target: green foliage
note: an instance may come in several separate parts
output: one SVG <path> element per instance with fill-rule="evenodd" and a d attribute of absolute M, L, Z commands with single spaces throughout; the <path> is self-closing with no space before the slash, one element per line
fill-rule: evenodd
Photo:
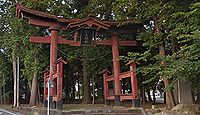
<path fill-rule="evenodd" d="M 176 27 L 171 30 L 170 35 L 176 36 L 178 40 L 178 41 L 181 45 L 181 46 L 178 52 L 175 54 L 177 58 L 176 62 L 173 66 L 181 68 L 178 73 L 174 74 L 177 75 L 178 79 L 185 79 L 185 77 L 189 77 L 193 82 L 193 88 L 195 92 L 199 92 L 200 90 L 199 91 L 200 88 L 198 79 L 200 74 L 199 75 L 200 68 L 199 64 L 200 60 L 199 53 L 200 55 L 200 49 L 199 51 L 200 45 L 200 29 L 198 25 L 200 24 L 199 21 L 200 15 L 199 10 L 200 12 L 200 2 L 197 2 L 193 4 L 192 3 L 189 11 L 181 12 L 174 13 L 173 16 L 175 19 L 179 17 L 180 18 L 183 20 L 174 23 Z"/>

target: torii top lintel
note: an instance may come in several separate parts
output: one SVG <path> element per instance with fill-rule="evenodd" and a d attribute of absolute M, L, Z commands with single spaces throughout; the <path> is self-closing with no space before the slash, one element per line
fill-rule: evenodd
<path fill-rule="evenodd" d="M 132 21 L 120 21 L 122 22 L 103 20 L 99 20 L 93 17 L 89 16 L 85 18 L 81 19 L 76 18 L 72 19 L 64 19 L 58 16 L 43 12 L 30 9 L 17 4 L 16 7 L 16 16 L 20 18 L 24 18 L 28 19 L 29 24 L 36 26 L 46 27 L 48 28 L 52 26 L 56 26 L 61 28 L 61 30 L 67 30 L 69 29 L 81 27 L 81 26 L 85 25 L 89 27 L 93 26 L 97 28 L 97 30 L 102 29 L 108 30 L 109 32 L 113 32 L 113 31 L 120 34 L 135 33 L 136 33 L 137 29 L 138 29 L 141 27 L 141 23 L 136 23 Z"/>

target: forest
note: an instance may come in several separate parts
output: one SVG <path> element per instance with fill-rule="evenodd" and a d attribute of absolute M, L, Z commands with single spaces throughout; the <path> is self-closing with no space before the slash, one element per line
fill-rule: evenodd
<path fill-rule="evenodd" d="M 20 104 L 29 104 L 30 107 L 35 106 L 43 101 L 43 87 L 45 87 L 43 83 L 43 73 L 49 64 L 50 46 L 47 44 L 29 42 L 29 36 L 45 36 L 49 34 L 46 28 L 40 28 L 28 25 L 27 20 L 17 18 L 15 12 L 16 4 L 22 5 L 28 8 L 49 13 L 66 19 L 75 18 L 83 18 L 91 14 L 100 20 L 127 21 L 131 21 L 142 24 L 142 28 L 137 31 L 137 34 L 124 36 L 119 39 L 125 40 L 128 39 L 137 40 L 137 46 L 131 47 L 120 47 L 120 57 L 121 71 L 129 70 L 125 63 L 131 60 L 137 62 L 137 68 L 136 70 L 138 82 L 138 86 L 141 103 L 156 103 L 156 91 L 162 92 L 164 96 L 164 102 L 169 109 L 180 103 L 177 98 L 179 90 L 186 93 L 192 99 L 192 103 L 200 104 L 200 25 L 200 2 L 197 0 L 0 0 L 0 88 L 0 104 L 13 104 L 13 96 L 15 92 L 14 83 L 17 74 L 17 63 L 19 58 L 19 79 Z M 97 103 L 104 103 L 103 98 L 103 78 L 101 71 L 107 68 L 112 72 L 112 51 L 110 46 L 73 47 L 66 45 L 58 45 L 58 57 L 62 57 L 69 63 L 64 66 L 63 87 L 63 99 L 64 103 L 82 103 L 86 104 Z M 125 84 L 129 80 L 121 81 L 125 92 L 130 86 Z M 61 31 L 60 30 L 59 35 L 66 36 L 71 36 Z M 176 88 L 180 84 L 188 86 L 186 88 Z"/>

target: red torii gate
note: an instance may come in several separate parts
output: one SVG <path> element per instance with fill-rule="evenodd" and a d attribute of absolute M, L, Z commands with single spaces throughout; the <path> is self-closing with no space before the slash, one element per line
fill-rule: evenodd
<path fill-rule="evenodd" d="M 63 105 L 62 96 L 62 83 L 63 77 L 62 79 L 63 75 L 63 64 L 67 64 L 67 62 L 61 57 L 57 60 L 56 65 L 57 65 L 57 69 L 56 73 L 53 74 L 52 82 L 54 87 L 50 90 L 52 90 L 52 97 L 53 98 L 49 99 L 56 102 L 56 107 L 57 109 L 61 109 Z M 47 85 L 47 83 L 50 77 L 50 73 L 48 68 L 47 67 L 43 73 L 44 73 L 44 90 L 43 95 L 44 105 L 46 108 L 48 101 L 47 103 L 48 97 L 47 97 L 48 95 L 48 88 L 46 87 Z M 53 105 L 52 103 L 51 105 Z"/>
<path fill-rule="evenodd" d="M 57 57 L 57 45 L 60 44 L 67 44 L 71 46 L 81 46 L 81 42 L 77 41 L 76 42 L 77 33 L 78 31 L 74 32 L 74 36 L 75 40 L 68 40 L 64 38 L 58 36 L 58 31 L 61 30 L 65 30 L 87 28 L 94 28 L 97 32 L 97 34 L 104 33 L 110 33 L 111 35 L 111 39 L 99 40 L 100 41 L 93 40 L 94 44 L 99 45 L 111 45 L 112 47 L 113 63 L 115 90 L 115 105 L 118 106 L 120 105 L 121 85 L 119 75 L 120 77 L 120 63 L 118 59 L 119 55 L 119 51 L 118 47 L 121 46 L 136 46 L 136 41 L 132 40 L 128 40 L 124 41 L 119 40 L 119 35 L 122 34 L 127 34 L 136 33 L 136 30 L 140 28 L 142 24 L 138 24 L 131 22 L 122 22 L 108 21 L 98 20 L 93 17 L 88 17 L 81 19 L 63 19 L 51 14 L 29 9 L 19 5 L 17 5 L 16 10 L 16 16 L 20 18 L 24 18 L 28 19 L 28 23 L 31 25 L 49 28 L 50 32 L 51 32 L 51 36 L 41 37 L 30 37 L 30 42 L 39 43 L 50 43 L 50 64 L 49 79 L 53 81 L 53 75 L 58 72 L 57 71 L 57 63 L 56 65 Z M 50 90 L 50 91 L 50 95 L 52 98 L 53 94 L 52 90 Z M 121 23 L 125 23 L 125 25 L 119 26 Z M 61 102 L 55 101 L 59 104 Z M 61 93 L 62 95 L 61 91 L 56 93 Z"/>

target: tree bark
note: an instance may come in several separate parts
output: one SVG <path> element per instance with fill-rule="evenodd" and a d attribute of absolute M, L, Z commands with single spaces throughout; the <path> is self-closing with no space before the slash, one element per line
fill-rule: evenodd
<path fill-rule="evenodd" d="M 32 81 L 31 92 L 30 100 L 29 105 L 30 107 L 35 106 L 36 106 L 37 96 L 37 94 L 38 90 L 37 92 L 38 88 L 38 80 L 37 75 L 38 77 L 38 71 L 36 70 L 35 69 Z M 37 63 L 37 59 L 35 56 L 35 63 Z"/>
<path fill-rule="evenodd" d="M 13 80 L 14 84 L 13 93 L 13 106 L 16 107 L 17 103 L 17 98 L 16 100 L 17 96 L 16 94 L 17 94 L 16 88 L 16 84 L 17 80 L 16 82 L 17 74 L 17 70 L 16 72 L 17 68 L 16 63 L 16 58 L 13 54 L 12 56 L 12 60 L 13 72 Z"/>
<path fill-rule="evenodd" d="M 152 87 L 153 95 L 153 104 L 155 104 L 156 100 L 155 92 L 156 90 L 156 86 L 154 86 Z"/>
<path fill-rule="evenodd" d="M 83 89 L 84 93 L 83 103 L 86 104 L 90 104 L 91 102 L 90 90 L 90 86 L 89 82 L 90 82 L 88 71 L 86 70 L 86 66 L 87 62 L 86 61 L 82 62 L 84 63 L 83 70 L 83 87 L 84 85 Z"/>
<path fill-rule="evenodd" d="M 169 110 L 170 109 L 175 106 L 175 103 L 172 92 L 171 90 L 167 90 L 166 93 L 166 106 Z M 158 49 L 159 47 L 159 53 L 161 57 L 165 57 L 165 51 L 163 41 L 159 44 Z M 155 32 L 159 34 L 161 33 L 160 28 L 158 25 L 157 18 L 155 17 L 153 17 L 155 28 Z M 169 83 L 169 80 L 166 75 L 161 76 L 163 77 L 163 80 L 165 88 L 168 87 Z M 161 66 L 164 66 L 165 64 L 165 62 L 163 61 L 161 61 Z"/>
<path fill-rule="evenodd" d="M 75 91 L 76 93 L 75 85 L 75 81 L 76 83 L 75 79 L 73 79 L 72 84 L 72 100 L 75 100 Z"/>
<path fill-rule="evenodd" d="M 176 53 L 178 48 L 178 43 L 176 39 L 174 38 L 171 39 L 171 43 L 172 49 L 171 47 L 172 55 Z M 179 104 L 178 99 L 178 94 L 179 96 L 178 91 L 179 93 L 178 88 L 178 81 L 176 81 L 176 82 L 173 87 L 174 87 L 174 93 L 173 91 L 174 95 L 175 104 Z M 173 60 L 176 60 L 176 55 L 174 55 Z"/>
<path fill-rule="evenodd" d="M 28 82 L 26 86 L 26 99 L 28 102 L 29 104 L 30 100 L 28 99 L 30 99 L 31 91 L 31 81 L 28 80 Z M 29 100 L 29 101 L 28 101 L 28 100 Z"/>
<path fill-rule="evenodd" d="M 142 97 L 142 103 L 145 104 L 147 102 L 145 92 L 145 87 L 146 86 L 142 85 L 142 92 L 141 90 L 142 94 L 141 93 Z"/>
<path fill-rule="evenodd" d="M 77 83 L 78 81 L 78 99 L 80 99 L 80 85 L 79 87 L 80 83 L 80 79 L 78 79 Z"/>
<path fill-rule="evenodd" d="M 147 88 L 148 101 L 150 102 L 154 102 L 153 101 L 150 94 L 150 90 Z"/>
<path fill-rule="evenodd" d="M 88 59 L 87 61 L 88 57 L 87 53 L 88 55 L 87 49 L 85 46 L 83 49 L 83 58 L 84 56 L 83 65 L 83 98 L 84 96 L 83 101 L 82 103 L 87 104 L 91 104 L 91 100 L 90 89 L 90 80 L 88 66 Z"/>
<path fill-rule="evenodd" d="M 2 87 L 0 85 L 0 105 L 3 105 L 3 101 L 2 96 L 3 96 L 2 91 Z"/>
<path fill-rule="evenodd" d="M 89 71 L 88 73 L 89 70 L 87 68 L 88 64 L 87 66 L 88 62 L 87 59 L 88 55 L 87 57 L 87 51 L 85 47 L 84 46 L 83 52 L 83 56 L 85 59 L 83 61 L 83 84 L 84 88 L 83 86 L 83 92 L 84 96 L 83 101 L 82 103 L 86 104 L 90 104 L 91 102 L 90 87 L 90 86 Z"/>
<path fill-rule="evenodd" d="M 6 87 L 4 86 L 7 84 L 5 84 L 6 80 L 5 82 L 5 76 L 3 74 L 3 83 L 4 85 L 2 86 L 3 88 L 3 101 L 4 105 L 8 104 L 6 102 L 6 94 L 5 96 L 6 92 Z"/>
<path fill-rule="evenodd" d="M 175 106 L 175 101 L 173 97 L 172 91 L 170 90 L 166 90 L 166 106 L 169 110 L 170 109 Z M 164 57 L 165 56 L 165 52 L 163 44 L 160 44 L 159 47 L 159 54 Z M 169 80 L 166 75 L 161 76 L 163 77 L 163 80 L 165 88 L 167 88 L 169 84 Z M 165 65 L 164 61 L 161 61 L 161 66 L 164 66 Z"/>
<path fill-rule="evenodd" d="M 196 103 L 200 104 L 200 93 L 197 93 L 197 98 Z"/>
<path fill-rule="evenodd" d="M 37 76 L 37 72 L 34 72 L 34 76 L 32 80 L 32 84 L 31 93 L 29 105 L 30 107 L 35 106 L 36 106 L 36 101 L 37 97 L 36 99 L 37 95 L 37 88 L 38 90 L 37 86 L 38 82 Z"/>
<path fill-rule="evenodd" d="M 38 103 L 42 103 L 41 96 L 40 87 L 38 83 Z"/>

